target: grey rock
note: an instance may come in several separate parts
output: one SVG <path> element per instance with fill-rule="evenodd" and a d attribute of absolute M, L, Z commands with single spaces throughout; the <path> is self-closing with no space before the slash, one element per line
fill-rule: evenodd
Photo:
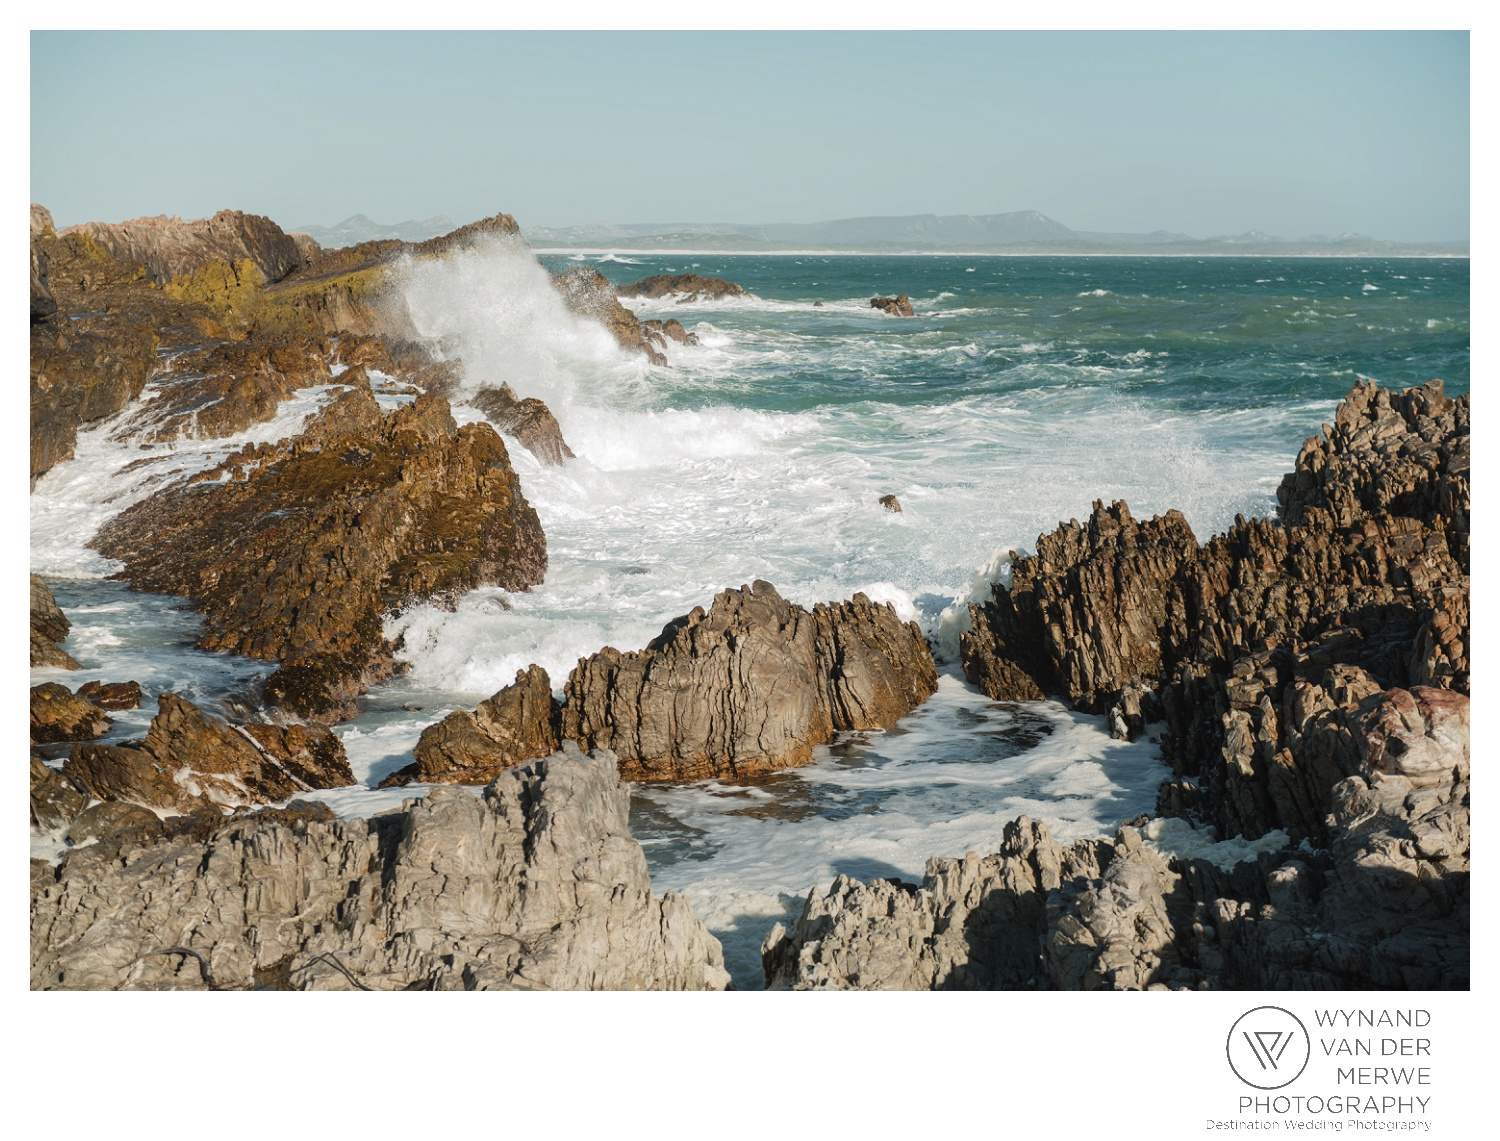
<path fill-rule="evenodd" d="M 94 844 L 68 852 L 53 873 L 32 867 L 31 983 L 32 989 L 246 989 L 257 986 L 303 989 L 722 989 L 728 984 L 720 947 L 679 896 L 654 897 L 643 852 L 627 831 L 628 798 L 607 752 L 586 756 L 568 745 L 560 753 L 505 772 L 481 796 L 446 787 L 370 820 L 339 820 L 311 811 L 272 810 L 204 824 L 190 833 Z"/>

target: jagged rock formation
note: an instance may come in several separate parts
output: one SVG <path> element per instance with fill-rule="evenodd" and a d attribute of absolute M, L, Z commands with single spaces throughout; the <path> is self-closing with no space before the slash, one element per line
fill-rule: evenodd
<path fill-rule="evenodd" d="M 1282 519 L 1237 519 L 1233 528 L 1200 547 L 1179 512 L 1137 523 L 1123 503 L 1096 507 L 1084 526 L 1073 522 L 1038 540 L 1037 555 L 1013 559 L 1011 586 L 995 586 L 991 603 L 971 607 L 974 631 L 960 639 L 966 675 L 994 698 L 1019 699 L 1058 693 L 1086 711 L 1109 714 L 1124 735 L 1140 731 L 1143 707 L 1155 707 L 1168 726 L 1163 749 L 1176 770 L 1159 808 L 1212 822 L 1229 835 L 1259 836 L 1278 827 L 1320 843 L 1327 792 L 1352 770 L 1349 731 L 1328 703 L 1330 694 L 1371 694 L 1393 686 L 1433 684 L 1464 691 L 1468 689 L 1469 398 L 1447 399 L 1439 380 L 1396 395 L 1361 381 L 1339 407 L 1335 424 L 1306 443 L 1279 491 Z M 1316 707 L 1329 714 L 1309 738 L 1298 729 Z"/>
<path fill-rule="evenodd" d="M 424 730 L 414 750 L 415 763 L 387 776 L 380 787 L 404 785 L 413 781 L 445 783 L 485 784 L 515 765 L 554 753 L 562 746 L 559 735 L 560 705 L 552 696 L 550 677 L 541 667 L 534 665 L 517 673 L 515 682 L 479 705 L 475 712 L 457 711 Z"/>
<path fill-rule="evenodd" d="M 569 310 L 585 318 L 597 321 L 604 325 L 623 349 L 643 352 L 653 365 L 666 365 L 666 358 L 653 344 L 645 328 L 632 311 L 620 304 L 614 287 L 598 269 L 589 265 L 581 265 L 553 275 L 552 284 L 562 297 Z"/>
<path fill-rule="evenodd" d="M 349 388 L 314 415 L 301 435 L 275 444 L 248 445 L 216 467 L 135 505 L 106 524 L 93 541 L 98 550 L 127 564 L 119 576 L 137 588 L 188 597 L 206 614 L 198 645 L 278 661 L 282 666 L 265 684 L 267 702 L 306 718 L 335 719 L 350 710 L 350 698 L 391 672 L 395 664 L 381 625 L 382 612 L 421 600 L 450 601 L 481 584 L 519 591 L 543 580 L 547 547 L 535 513 L 523 496 L 502 440 L 488 424 L 456 425 L 445 400 L 430 393 L 387 415 L 366 389 Z"/>
<path fill-rule="evenodd" d="M 164 693 L 158 698 L 159 710 L 140 746 L 79 745 L 62 767 L 62 777 L 97 800 L 128 802 L 155 809 L 185 813 L 206 805 L 229 807 L 277 802 L 313 789 L 341 787 L 355 782 L 340 740 L 325 728 L 294 725 L 249 724 L 236 727 L 206 713 L 174 694 Z"/>
<path fill-rule="evenodd" d="M 617 289 L 617 295 L 623 297 L 639 297 L 653 299 L 677 295 L 679 303 L 684 303 L 744 296 L 746 292 L 740 285 L 723 279 L 692 274 L 675 275 L 652 275 Z"/>
<path fill-rule="evenodd" d="M 871 297 L 870 306 L 893 316 L 904 317 L 915 316 L 908 295 L 902 294 L 893 298 L 889 297 Z"/>
<path fill-rule="evenodd" d="M 893 494 L 888 494 L 880 497 L 878 502 L 888 513 L 902 513 L 902 507 L 897 497 Z"/>
<path fill-rule="evenodd" d="M 232 210 L 221 210 L 211 218 L 185 221 L 179 217 L 158 216 L 134 219 L 120 223 L 92 222 L 66 228 L 61 234 L 85 234 L 118 261 L 145 265 L 157 285 L 192 273 L 213 262 L 231 264 L 248 258 L 269 282 L 279 281 L 305 261 L 306 242 L 301 244 L 268 218 Z"/>
<path fill-rule="evenodd" d="M 840 876 L 827 893 L 813 891 L 791 932 L 778 924 L 762 946 L 767 985 L 776 988 L 939 989 L 1254 989 L 1467 988 L 1469 981 L 1469 698 L 1446 690 L 1390 690 L 1363 721 L 1360 771 L 1337 784 L 1330 801 L 1328 849 L 1313 854 L 1293 848 L 1224 870 L 1202 859 L 1164 858 L 1128 826 L 1109 839 L 1059 845 L 1044 826 L 1023 817 L 1007 825 L 999 854 L 929 861 L 921 888 L 885 879 L 862 884 Z"/>
<path fill-rule="evenodd" d="M 545 403 L 535 398 L 518 399 L 509 385 L 503 384 L 497 388 L 488 386 L 480 388 L 468 402 L 482 412 L 496 428 L 513 436 L 529 451 L 544 463 L 556 466 L 575 456 L 564 440 L 557 420 Z"/>
<path fill-rule="evenodd" d="M 888 728 L 936 690 L 936 669 L 916 623 L 901 623 L 890 606 L 873 604 L 861 593 L 848 602 L 816 605 L 811 612 L 782 599 L 771 584 L 758 580 L 751 586 L 719 593 L 706 614 L 701 607 L 667 625 L 645 650 L 623 654 L 611 647 L 580 661 L 567 680 L 561 735 L 585 748 L 609 748 L 618 755 L 622 775 L 629 779 L 688 779 L 763 772 L 809 762 L 813 748 L 843 730 Z"/>
<path fill-rule="evenodd" d="M 30 688 L 30 742 L 36 744 L 89 740 L 102 735 L 113 723 L 99 706 L 80 694 L 76 695 L 65 686 L 57 683 L 47 683 Z"/>
<path fill-rule="evenodd" d="M 57 305 L 47 282 L 49 259 L 38 243 L 38 239 L 47 236 L 54 231 L 53 220 L 48 210 L 38 204 L 32 202 L 30 211 L 30 319 L 33 324 L 49 317 L 57 312 Z"/>
<path fill-rule="evenodd" d="M 143 835 L 127 832 L 67 853 L 57 868 L 33 862 L 31 895 L 31 985 L 33 989 L 325 989 L 723 989 L 728 981 L 718 944 L 678 896 L 654 897 L 644 855 L 627 828 L 628 798 L 606 753 L 587 758 L 572 749 L 506 773 L 480 796 L 445 788 L 370 820 L 335 820 L 325 807 L 301 804 L 218 822 L 200 815 Z"/>
<path fill-rule="evenodd" d="M 32 667 L 44 666 L 67 669 L 82 668 L 71 656 L 61 649 L 60 643 L 66 639 L 72 624 L 58 605 L 50 588 L 36 574 L 30 574 L 30 663 Z"/>

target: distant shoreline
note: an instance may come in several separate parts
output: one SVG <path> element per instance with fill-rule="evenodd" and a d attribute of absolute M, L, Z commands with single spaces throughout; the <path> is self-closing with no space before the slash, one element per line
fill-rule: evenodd
<path fill-rule="evenodd" d="M 1470 260 L 1470 253 L 1387 254 L 1383 253 L 1284 253 L 1274 252 L 1156 253 L 1140 251 L 1094 252 L 1062 252 L 930 250 L 892 251 L 817 248 L 799 249 L 762 249 L 642 248 L 587 246 L 583 247 L 531 247 L 531 252 L 538 256 L 594 256 L 610 254 L 636 256 L 813 256 L 1000 258 L 1030 257 L 1035 258 L 1168 258 L 1189 259 L 1222 258 L 1358 260 Z"/>

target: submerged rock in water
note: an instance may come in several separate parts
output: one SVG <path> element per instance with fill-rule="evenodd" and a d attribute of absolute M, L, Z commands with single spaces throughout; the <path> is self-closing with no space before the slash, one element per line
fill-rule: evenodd
<path fill-rule="evenodd" d="M 415 762 L 381 780 L 381 787 L 419 782 L 485 784 L 515 765 L 553 753 L 561 747 L 559 733 L 560 707 L 551 694 L 551 682 L 545 670 L 535 664 L 517 673 L 515 682 L 479 705 L 475 712 L 457 711 L 424 730 L 414 750 Z"/>
<path fill-rule="evenodd" d="M 1327 791 L 1350 772 L 1347 723 L 1358 698 L 1388 687 L 1433 684 L 1468 690 L 1469 398 L 1449 400 L 1436 380 L 1396 395 L 1361 381 L 1339 407 L 1335 425 L 1306 443 L 1280 489 L 1282 519 L 1242 519 L 1201 547 L 1178 512 L 1138 524 L 1123 503 L 1096 507 L 1087 524 L 1070 523 L 1038 539 L 1037 555 L 1013 559 L 1011 585 L 995 584 L 991 603 L 971 607 L 973 631 L 960 639 L 966 677 L 1000 700 L 1059 694 L 1090 713 L 1116 711 L 1129 733 L 1126 701 L 1156 694 L 1168 730 L 1162 742 L 1176 779 L 1164 792 L 1163 810 L 1207 820 L 1227 834 L 1255 838 L 1279 827 L 1321 843 Z M 1301 729 L 1318 709 L 1327 716 L 1311 736 Z"/>
<path fill-rule="evenodd" d="M 145 740 L 136 747 L 80 745 L 64 765 L 61 774 L 98 800 L 128 802 L 163 811 L 187 812 L 207 804 L 227 807 L 280 801 L 312 789 L 340 787 L 355 783 L 340 740 L 324 727 L 260 725 L 233 726 L 173 694 L 164 692 Z"/>
<path fill-rule="evenodd" d="M 83 668 L 59 646 L 67 637 L 71 629 L 71 622 L 57 604 L 51 589 L 36 574 L 30 574 L 30 665 L 68 669 Z"/>
<path fill-rule="evenodd" d="M 767 986 L 798 989 L 1463 989 L 1469 985 L 1469 801 L 1468 698 L 1450 691 L 1389 691 L 1364 721 L 1364 755 L 1358 771 L 1331 790 L 1328 850 L 1316 853 L 1291 847 L 1222 869 L 1207 858 L 1163 856 L 1134 828 L 1122 828 L 1113 839 L 1059 845 L 1044 825 L 1023 817 L 1007 825 L 1000 853 L 930 860 L 921 887 L 882 879 L 865 884 L 840 876 L 827 893 L 814 890 L 791 931 L 777 924 L 762 946 Z"/>
<path fill-rule="evenodd" d="M 617 296 L 655 299 L 677 295 L 680 303 L 745 296 L 746 292 L 741 285 L 722 279 L 688 273 L 677 275 L 652 275 L 618 288 Z"/>
<path fill-rule="evenodd" d="M 915 316 L 908 295 L 902 294 L 895 297 L 871 297 L 870 306 L 893 316 L 904 317 Z"/>
<path fill-rule="evenodd" d="M 894 494 L 888 494 L 880 497 L 879 502 L 887 512 L 894 513 L 902 513 L 902 508 L 900 502 Z"/>
<path fill-rule="evenodd" d="M 483 413 L 497 429 L 512 435 L 529 451 L 544 463 L 556 466 L 575 456 L 563 438 L 558 421 L 545 403 L 535 398 L 518 399 L 508 384 L 497 387 L 481 387 L 468 402 Z"/>
<path fill-rule="evenodd" d="M 622 775 L 629 779 L 686 779 L 756 773 L 807 763 L 815 746 L 829 742 L 839 730 L 888 728 L 936 690 L 936 668 L 916 623 L 902 623 L 888 604 L 873 604 L 861 593 L 848 602 L 817 605 L 810 611 L 782 599 L 771 584 L 759 580 L 749 587 L 721 592 L 706 613 L 700 607 L 673 622 L 643 651 L 622 654 L 611 646 L 580 662 L 567 679 L 561 734 L 586 748 L 607 747 L 618 755 Z"/>
<path fill-rule="evenodd" d="M 313 415 L 302 435 L 274 444 L 249 445 L 183 485 L 165 489 L 107 522 L 93 542 L 99 551 L 126 563 L 120 576 L 137 589 L 187 596 L 206 614 L 198 645 L 281 662 L 264 689 L 268 703 L 307 718 L 336 719 L 349 711 L 351 697 L 393 672 L 394 660 L 380 623 L 382 612 L 421 601 L 446 602 L 482 584 L 519 591 L 543 580 L 547 546 L 535 513 L 524 497 L 502 440 L 487 423 L 456 426 L 445 400 L 430 394 L 387 414 L 366 389 L 349 389 Z"/>
<path fill-rule="evenodd" d="M 627 829 L 628 796 L 607 753 L 589 757 L 569 749 L 505 773 L 480 796 L 444 788 L 369 820 L 339 820 L 300 804 L 215 822 L 198 817 L 115 836 L 66 854 L 57 869 L 33 866 L 31 905 L 31 985 L 33 989 L 723 989 L 728 982 L 719 945 L 678 895 L 653 896 L 644 854 Z"/>

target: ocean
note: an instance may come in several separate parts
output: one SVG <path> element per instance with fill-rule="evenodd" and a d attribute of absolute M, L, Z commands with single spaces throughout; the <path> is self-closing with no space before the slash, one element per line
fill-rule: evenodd
<path fill-rule="evenodd" d="M 577 459 L 554 469 L 513 444 L 510 456 L 548 537 L 547 581 L 525 594 L 478 589 L 451 611 L 422 605 L 387 621 L 408 672 L 370 694 L 360 715 L 338 728 L 361 784 L 320 794 L 345 815 L 383 810 L 422 790 L 371 787 L 406 762 L 423 726 L 486 698 L 535 661 L 560 689 L 577 659 L 606 645 L 638 650 L 669 620 L 759 577 L 803 605 L 865 593 L 922 625 L 943 671 L 937 695 L 888 733 L 853 734 L 820 751 L 815 764 L 742 785 L 717 782 L 632 787 L 632 828 L 645 849 L 657 891 L 681 891 L 722 942 L 737 987 L 759 986 L 759 943 L 773 923 L 794 918 L 808 889 L 842 875 L 919 880 L 928 857 L 995 850 L 1005 821 L 1026 813 L 1068 840 L 1104 834 L 1151 809 L 1165 770 L 1155 741 L 1113 742 L 1101 722 L 1051 702 L 995 704 L 963 683 L 955 652 L 969 602 L 1058 521 L 1086 517 L 1094 500 L 1125 499 L 1138 518 L 1178 507 L 1202 541 L 1243 515 L 1272 514 L 1280 478 L 1359 376 L 1396 389 L 1441 376 L 1454 396 L 1469 387 L 1469 265 L 1466 259 L 1192 258 L 663 254 L 542 256 L 552 270 L 589 261 L 620 285 L 654 273 L 694 273 L 737 281 L 751 297 L 704 303 L 626 300 L 641 319 L 677 317 L 701 344 L 671 349 L 668 369 L 622 352 L 605 331 L 568 313 L 530 253 L 502 247 L 403 270 L 405 301 L 418 327 L 465 361 L 467 390 L 502 382 L 550 404 Z M 198 619 L 180 600 L 133 593 L 104 577 L 118 566 L 86 548 L 99 524 L 153 489 L 126 465 L 143 454 L 129 410 L 80 434 L 77 456 L 40 479 L 31 499 L 31 562 L 76 625 L 67 646 L 85 671 L 33 670 L 33 681 L 137 680 L 152 694 L 170 689 L 216 711 L 248 715 L 270 665 L 192 649 Z M 276 439 L 294 430 L 327 390 L 306 389 L 270 423 L 225 440 L 170 444 L 183 473 L 206 467 L 248 440 Z M 1157 844 L 1235 859 L 1247 846 L 1158 824 Z M 908 294 L 917 316 L 897 319 L 869 307 L 872 295 Z M 141 735 L 155 708 L 120 715 L 107 741 Z M 888 513 L 878 500 L 893 493 L 903 511 Z M 481 415 L 459 404 L 461 423 Z"/>

